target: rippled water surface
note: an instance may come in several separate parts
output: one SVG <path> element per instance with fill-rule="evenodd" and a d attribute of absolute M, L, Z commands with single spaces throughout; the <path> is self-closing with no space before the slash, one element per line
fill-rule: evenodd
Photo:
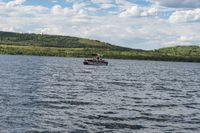
<path fill-rule="evenodd" d="M 139 133 L 169 132 L 194 133 L 200 133 L 200 64 L 196 63 L 184 63 L 166 62 L 144 61 L 122 60 L 109 60 L 109 66 L 86 66 L 82 65 L 83 59 L 69 58 L 44 57 L 18 56 L 14 56 L 0 55 L 0 133 L 27 133 L 31 132 L 86 133 L 130 133 L 134 132 Z"/>

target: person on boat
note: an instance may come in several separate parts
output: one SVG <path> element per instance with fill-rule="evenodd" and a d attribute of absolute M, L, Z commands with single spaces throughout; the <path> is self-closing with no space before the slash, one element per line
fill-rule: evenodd
<path fill-rule="evenodd" d="M 98 60 L 100 60 L 100 56 L 99 55 L 95 58 Z"/>

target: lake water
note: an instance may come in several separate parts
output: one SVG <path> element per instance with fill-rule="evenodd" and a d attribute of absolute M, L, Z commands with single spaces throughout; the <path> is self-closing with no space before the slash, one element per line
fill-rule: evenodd
<path fill-rule="evenodd" d="M 82 63 L 83 59 L 71 58 L 43 57 L 31 56 L 18 56 L 0 55 L 0 133 L 30 133 L 41 132 L 64 133 L 134 133 L 149 133 L 162 132 L 169 133 L 173 132 L 190 133 L 200 133 L 200 64 L 196 63 L 185 63 L 167 62 L 145 61 L 123 60 L 109 60 L 109 66 L 84 66 Z"/>

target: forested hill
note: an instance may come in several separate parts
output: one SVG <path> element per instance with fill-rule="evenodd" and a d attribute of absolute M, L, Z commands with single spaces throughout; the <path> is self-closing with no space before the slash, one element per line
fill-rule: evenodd
<path fill-rule="evenodd" d="M 18 33 L 8 32 L 4 32 L 0 31 L 0 43 L 8 45 L 11 44 L 23 46 L 35 46 L 48 47 L 67 48 L 101 48 L 117 50 L 128 50 L 129 48 L 122 47 L 109 44 L 110 43 L 101 42 L 97 40 L 93 40 L 75 37 L 67 36 L 52 35 L 38 34 Z"/>

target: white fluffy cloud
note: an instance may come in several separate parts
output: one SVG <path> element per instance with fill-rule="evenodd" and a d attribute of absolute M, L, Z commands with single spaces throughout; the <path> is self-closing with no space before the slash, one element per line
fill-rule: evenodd
<path fill-rule="evenodd" d="M 71 16 L 75 14 L 75 11 L 72 9 L 67 8 L 63 8 L 59 5 L 56 5 L 52 7 L 51 12 L 52 14 L 56 15 L 67 16 Z"/>
<path fill-rule="evenodd" d="M 135 5 L 135 6 L 128 7 L 126 10 L 121 13 L 120 12 L 120 17 L 137 17 L 144 16 L 142 17 L 146 16 L 149 16 L 156 15 L 157 11 L 157 9 L 155 8 L 143 8 Z"/>
<path fill-rule="evenodd" d="M 55 15 L 55 16 L 59 15 L 61 17 L 65 17 L 63 18 L 68 17 L 73 17 L 80 18 L 84 18 L 88 17 L 88 15 L 87 11 L 91 10 L 87 8 L 84 7 L 86 6 L 82 3 L 74 3 L 72 7 L 70 8 L 67 7 L 63 8 L 59 5 L 56 5 L 51 8 L 51 13 Z"/>
<path fill-rule="evenodd" d="M 181 37 L 177 39 L 180 41 L 185 42 L 189 42 L 195 39 L 193 38 L 195 37 L 189 36 L 181 36 Z"/>
<path fill-rule="evenodd" d="M 173 23 L 177 23 L 190 22 L 199 22 L 200 20 L 200 8 L 196 8 L 198 9 L 190 10 L 176 11 L 170 16 L 169 21 Z"/>
<path fill-rule="evenodd" d="M 199 8 L 200 6 L 200 0 L 151 0 L 152 2 L 157 4 L 158 5 L 167 7 L 178 8 Z"/>
<path fill-rule="evenodd" d="M 9 7 L 11 7 L 23 4 L 26 0 L 16 0 L 8 2 L 6 6 Z"/>

